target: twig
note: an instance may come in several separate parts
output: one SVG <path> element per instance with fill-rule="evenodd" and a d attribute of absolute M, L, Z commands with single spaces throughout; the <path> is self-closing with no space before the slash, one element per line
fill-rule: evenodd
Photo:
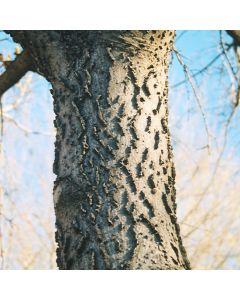
<path fill-rule="evenodd" d="M 4 114 L 4 118 L 5 118 L 14 123 L 16 127 L 17 127 L 21 130 L 26 134 L 44 135 L 47 136 L 54 136 L 54 133 L 43 132 L 39 131 L 33 131 L 29 129 L 22 125 L 13 118 L 10 116 L 6 114 Z"/>
<path fill-rule="evenodd" d="M 203 118 L 205 130 L 206 130 L 207 138 L 207 145 L 208 151 L 210 154 L 210 135 L 209 131 L 205 114 L 202 107 L 201 100 L 199 96 L 194 82 L 189 70 L 187 66 L 183 61 L 180 54 L 176 48 L 174 47 L 173 49 L 179 62 L 182 66 L 184 71 L 184 73 L 190 84 L 194 93 L 198 105 Z"/>
<path fill-rule="evenodd" d="M 216 162 L 212 175 L 200 198 L 187 214 L 184 218 L 183 221 L 185 222 L 192 213 L 193 211 L 197 209 L 211 186 L 215 178 L 217 172 L 223 155 L 227 144 L 227 138 L 228 134 L 229 126 L 234 115 L 236 111 L 236 107 L 234 107 L 230 114 L 225 127 L 224 136 L 224 140 L 222 148 Z"/>
<path fill-rule="evenodd" d="M 204 67 L 200 70 L 195 73 L 192 74 L 192 78 L 194 78 L 203 73 L 218 60 L 221 56 L 222 55 L 224 54 L 223 51 L 220 53 L 214 58 Z M 171 86 L 171 88 L 175 88 L 187 82 L 187 80 L 185 79 Z M 231 44 L 227 46 L 227 52 L 232 46 L 233 48 L 233 44 Z"/>
<path fill-rule="evenodd" d="M 178 35 L 176 39 L 175 40 L 175 44 L 186 32 L 187 34 L 188 30 L 184 30 L 179 36 Z"/>
<path fill-rule="evenodd" d="M 227 51 L 225 48 L 223 41 L 222 30 L 220 30 L 220 44 L 222 49 L 222 53 L 224 54 L 227 61 L 234 77 L 237 82 L 238 80 L 238 79 L 235 72 L 233 67 L 228 56 Z"/>
<path fill-rule="evenodd" d="M 0 42 L 6 41 L 11 42 L 10 39 L 6 38 L 2 39 L 0 39 Z"/>

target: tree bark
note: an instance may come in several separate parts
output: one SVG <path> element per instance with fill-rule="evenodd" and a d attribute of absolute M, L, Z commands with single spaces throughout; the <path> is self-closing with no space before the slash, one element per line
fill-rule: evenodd
<path fill-rule="evenodd" d="M 175 183 L 175 174 L 168 125 L 168 76 L 169 54 L 172 49 L 174 35 L 173 31 L 29 31 L 25 32 L 11 32 L 12 36 L 26 48 L 34 59 L 37 70 L 51 82 L 54 101 L 55 121 L 57 132 L 55 147 L 54 171 L 57 176 L 54 186 L 54 201 L 56 217 L 57 264 L 60 269 L 189 269 L 190 267 L 182 242 L 176 216 Z"/>

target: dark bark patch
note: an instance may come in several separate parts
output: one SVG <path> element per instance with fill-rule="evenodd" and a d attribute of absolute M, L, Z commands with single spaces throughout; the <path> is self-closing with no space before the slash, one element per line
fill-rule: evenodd
<path fill-rule="evenodd" d="M 155 216 L 154 209 L 152 205 L 149 201 L 149 200 L 145 198 L 143 202 L 144 206 L 147 208 L 149 217 L 152 218 Z"/>
<path fill-rule="evenodd" d="M 119 108 L 117 113 L 119 118 L 121 118 L 125 116 L 125 103 L 121 104 Z"/>
<path fill-rule="evenodd" d="M 178 266 L 179 264 L 172 256 L 171 258 L 174 264 Z"/>
<path fill-rule="evenodd" d="M 155 109 L 151 111 L 154 113 L 152 114 L 156 115 L 157 114 L 157 110 Z"/>
<path fill-rule="evenodd" d="M 154 189 L 156 186 L 153 179 L 153 175 L 151 175 L 149 176 L 147 181 L 150 188 L 150 189 Z"/>
<path fill-rule="evenodd" d="M 178 249 L 174 246 L 174 244 L 170 242 L 170 244 L 173 250 L 176 255 L 178 262 L 179 260 L 179 253 Z"/>
<path fill-rule="evenodd" d="M 139 108 L 137 97 L 138 96 L 140 92 L 140 88 L 137 84 L 136 82 L 136 78 L 133 71 L 131 67 L 129 65 L 128 70 L 128 74 L 130 81 L 133 86 L 134 89 L 133 94 L 131 101 L 132 105 L 135 110 L 138 110 Z"/>
<path fill-rule="evenodd" d="M 159 164 L 160 166 L 164 165 L 164 160 L 163 162 L 161 155 L 159 158 Z"/>
<path fill-rule="evenodd" d="M 155 169 L 155 166 L 153 161 L 151 161 L 149 165 L 149 168 L 153 170 Z"/>
<path fill-rule="evenodd" d="M 113 119 L 115 132 L 117 133 L 117 135 L 123 136 L 125 135 L 122 127 L 120 123 L 122 121 L 117 117 L 116 117 Z"/>
<path fill-rule="evenodd" d="M 158 103 L 156 109 L 157 112 L 161 111 L 160 110 L 161 104 L 161 100 L 159 96 L 158 99 L 159 97 Z"/>
<path fill-rule="evenodd" d="M 145 198 L 145 193 L 142 191 L 140 191 L 139 198 L 142 200 L 146 199 Z"/>
<path fill-rule="evenodd" d="M 147 160 L 148 156 L 148 148 L 145 148 L 145 149 L 142 154 L 142 162 L 145 162 Z"/>
<path fill-rule="evenodd" d="M 147 118 L 147 124 L 145 130 L 145 132 L 149 132 L 150 134 L 150 129 L 149 131 L 151 124 L 151 118 L 149 115 Z"/>
<path fill-rule="evenodd" d="M 147 76 L 144 80 L 142 87 L 142 90 L 146 97 L 149 97 L 151 94 L 148 87 L 147 82 L 149 78 L 149 76 Z"/>
<path fill-rule="evenodd" d="M 147 182 L 151 190 L 152 195 L 153 194 L 156 194 L 157 191 L 155 183 L 153 179 L 153 175 L 150 175 L 148 178 Z"/>
<path fill-rule="evenodd" d="M 167 213 L 170 214 L 172 214 L 172 211 L 168 203 L 166 194 L 164 192 L 162 195 L 162 200 Z"/>
<path fill-rule="evenodd" d="M 147 218 L 146 219 L 142 213 L 139 218 L 142 223 L 146 226 L 149 231 L 149 233 L 153 236 L 155 241 L 158 245 L 162 245 L 163 240 L 162 239 L 160 235 L 156 229 L 155 228 L 153 224 L 151 224 L 151 223 Z"/>
<path fill-rule="evenodd" d="M 138 163 L 136 167 L 136 173 L 137 177 L 142 177 L 144 175 L 142 169 L 141 163 Z"/>
<path fill-rule="evenodd" d="M 168 168 L 164 167 L 161 169 L 163 170 L 163 174 L 166 175 L 167 173 L 167 169 Z"/>
<path fill-rule="evenodd" d="M 170 176 L 168 176 L 168 185 L 171 186 L 172 186 L 174 182 L 173 183 L 173 178 Z"/>
<path fill-rule="evenodd" d="M 162 126 L 162 130 L 164 134 L 168 133 L 167 123 L 166 119 L 162 118 L 161 121 Z"/>
<path fill-rule="evenodd" d="M 130 156 L 131 152 L 131 148 L 129 145 L 125 150 L 126 158 L 128 158 Z"/>
<path fill-rule="evenodd" d="M 158 149 L 160 140 L 160 135 L 158 130 L 155 134 L 154 139 L 154 148 L 155 150 Z"/>
<path fill-rule="evenodd" d="M 136 194 L 137 190 L 134 180 L 131 174 L 127 168 L 125 167 L 127 166 L 121 165 L 120 167 L 122 171 L 125 175 L 126 177 L 126 181 L 128 184 L 130 188 L 132 193 Z"/>
<path fill-rule="evenodd" d="M 168 184 L 164 183 L 165 191 L 167 195 L 170 194 L 170 190 Z"/>
<path fill-rule="evenodd" d="M 134 126 L 130 126 L 129 129 L 129 131 L 131 135 L 133 140 L 139 140 L 138 135 L 137 137 L 136 128 L 135 130 Z"/>
<path fill-rule="evenodd" d="M 134 252 L 138 244 L 138 243 L 134 229 L 135 220 L 134 219 L 132 212 L 127 209 L 127 205 L 128 205 L 130 200 L 129 199 L 127 191 L 124 191 L 122 195 L 122 197 L 121 201 L 122 207 L 120 211 L 126 218 L 127 219 L 126 222 L 128 226 L 128 229 L 126 234 L 128 238 L 129 247 L 129 251 L 124 255 L 124 260 L 122 261 L 129 263 L 134 254 Z"/>

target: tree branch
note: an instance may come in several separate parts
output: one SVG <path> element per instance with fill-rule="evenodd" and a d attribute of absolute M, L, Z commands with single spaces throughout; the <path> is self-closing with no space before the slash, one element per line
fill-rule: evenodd
<path fill-rule="evenodd" d="M 199 94 L 198 90 L 197 92 L 197 87 L 191 74 L 187 66 L 183 61 L 181 56 L 177 49 L 174 47 L 173 46 L 173 51 L 174 51 L 178 60 L 180 64 L 183 68 L 184 73 L 186 77 L 186 80 L 188 80 L 192 88 L 194 94 L 197 101 L 198 106 L 202 115 L 205 128 L 207 136 L 207 142 L 206 149 L 207 147 L 209 154 L 210 152 L 210 133 L 208 127 L 207 120 L 202 106 L 201 101 Z"/>
<path fill-rule="evenodd" d="M 10 88 L 18 82 L 28 71 L 32 71 L 34 70 L 33 66 L 33 62 L 27 50 L 24 50 L 21 54 L 17 56 L 15 60 L 10 63 L 6 69 L 6 70 L 0 77 L 0 97 Z"/>
<path fill-rule="evenodd" d="M 240 46 L 240 30 L 227 30 L 227 33 L 233 38 L 235 43 L 239 46 Z"/>

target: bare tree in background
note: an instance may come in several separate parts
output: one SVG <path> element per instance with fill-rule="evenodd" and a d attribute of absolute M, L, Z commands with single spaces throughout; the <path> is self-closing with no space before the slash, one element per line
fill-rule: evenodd
<path fill-rule="evenodd" d="M 35 148 L 32 152 L 32 144 L 39 148 L 44 147 L 40 144 L 46 140 L 52 140 L 53 144 L 54 132 L 45 132 L 34 124 L 37 116 L 32 121 L 32 116 L 34 109 L 38 109 L 39 113 L 44 112 L 45 117 L 51 126 L 52 120 L 49 116 L 48 110 L 49 104 L 42 96 L 41 103 L 34 103 L 34 86 L 30 72 L 10 91 L 2 97 L 3 104 L 2 111 L 2 115 L 4 123 L 4 130 L 1 140 L 1 157 L 0 180 L 1 184 L 0 207 L 0 263 L 1 269 L 43 269 L 56 268 L 55 258 L 54 223 L 53 207 L 50 201 L 52 184 L 49 181 L 49 177 L 43 167 L 49 165 L 49 169 L 48 173 L 51 174 L 51 157 L 49 162 L 49 155 L 45 158 L 41 158 L 41 170 L 39 171 L 37 154 Z M 37 196 L 32 187 L 32 183 L 28 182 L 30 179 L 34 179 L 34 187 L 41 189 Z M 32 174 L 32 176 L 26 176 L 26 167 Z M 40 207 L 37 203 L 38 197 L 42 197 Z M 34 168 L 31 170 L 30 165 Z M 38 126 L 42 127 L 40 123 Z"/>
<path fill-rule="evenodd" d="M 233 268 L 238 269 L 240 260 L 238 236 L 240 231 L 239 220 L 239 196 L 237 183 L 239 179 L 239 159 L 237 154 L 239 137 L 238 123 L 239 113 L 239 44 L 236 38 L 238 32 L 231 32 L 231 36 L 235 37 L 232 41 L 228 38 L 229 42 L 225 42 L 223 38 L 223 32 L 219 32 L 219 42 L 216 31 L 213 38 L 218 52 L 203 68 L 197 71 L 191 72 L 184 58 L 180 58 L 180 62 L 184 69 L 186 80 L 180 81 L 173 87 L 174 101 L 170 106 L 175 110 L 171 112 L 171 131 L 173 135 L 175 160 L 177 171 L 177 191 L 179 207 L 179 221 L 182 229 L 183 239 L 187 249 L 192 268 L 203 269 L 220 269 Z M 176 109 L 181 106 L 182 99 L 186 99 L 188 92 L 184 92 L 183 84 L 187 84 L 193 91 L 193 98 L 188 100 L 188 110 L 191 111 L 184 119 L 177 113 Z M 202 92 L 208 88 L 204 87 L 211 81 L 216 88 L 216 92 L 221 91 L 212 104 L 212 109 L 209 104 L 210 97 Z M 202 76 L 200 88 L 195 80 Z M 198 57 L 191 58 L 200 60 L 204 53 L 201 52 Z M 202 122 L 204 130 L 199 132 L 199 126 Z M 205 134 L 209 135 L 205 140 Z M 207 131 L 205 124 L 209 127 Z"/>
<path fill-rule="evenodd" d="M 1 188 L 0 201 L 0 269 L 51 269 L 56 268 L 55 258 L 54 223 L 53 206 L 50 201 L 52 185 L 51 180 L 51 146 L 48 150 L 48 155 L 41 159 L 41 170 L 38 165 L 39 155 L 37 148 L 43 148 L 42 143 L 53 143 L 54 136 L 51 113 L 48 99 L 43 94 L 40 102 L 33 91 L 38 89 L 38 84 L 42 84 L 41 80 L 29 73 L 2 97 L 1 142 L 0 146 L 1 150 L 0 184 Z M 1 53 L 0 73 L 3 73 L 10 64 L 14 56 L 18 56 L 20 52 L 19 46 L 16 46 L 10 38 L 0 39 Z M 32 116 L 36 110 L 43 116 L 40 119 L 36 114 L 33 119 Z M 38 198 L 42 196 L 41 205 L 37 204 Z M 31 176 L 26 175 L 27 172 L 32 172 Z M 39 188 L 39 193 L 33 190 Z M 46 120 L 48 124 L 44 127 L 42 123 L 46 124 Z M 5 49 L 2 45 L 5 41 Z M 29 181 L 34 180 L 34 183 Z"/>

